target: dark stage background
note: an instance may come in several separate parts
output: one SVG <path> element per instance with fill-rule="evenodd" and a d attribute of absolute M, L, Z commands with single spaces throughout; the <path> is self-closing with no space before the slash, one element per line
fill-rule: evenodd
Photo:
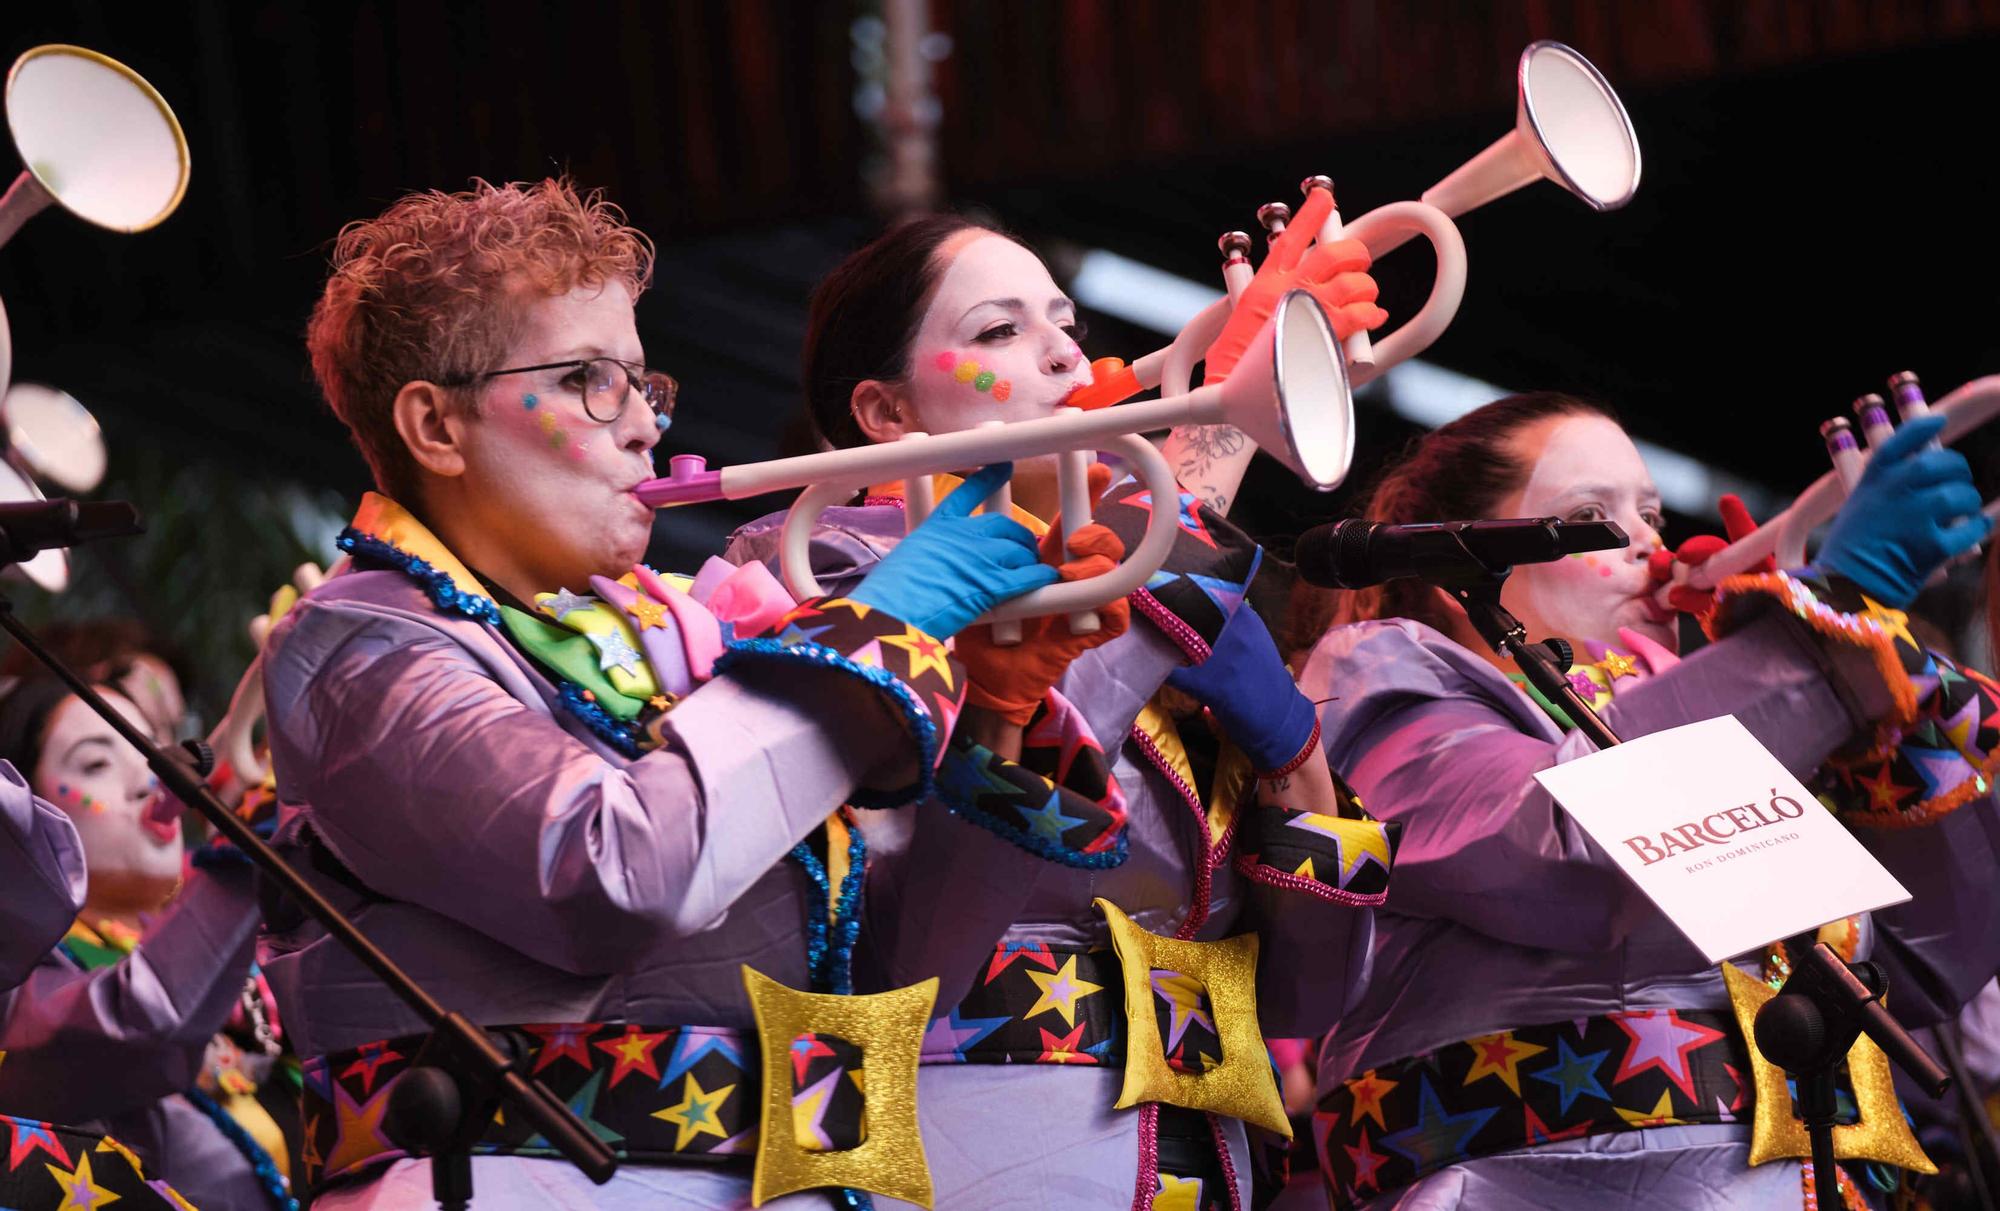
<path fill-rule="evenodd" d="M 983 208 L 1039 246 L 1060 272 L 1096 247 L 1216 285 L 1214 239 L 1315 171 L 1335 177 L 1347 215 L 1417 194 L 1512 123 L 1514 60 L 1534 37 L 1569 41 L 1601 67 L 1629 106 L 1644 152 L 1644 181 L 1631 207 L 1600 216 L 1551 185 L 1536 185 L 1462 219 L 1473 273 L 1460 318 L 1427 359 L 1506 388 L 1562 387 L 1613 402 L 1635 433 L 1788 497 L 1825 468 L 1815 426 L 1896 369 L 1916 369 L 1936 394 L 2000 366 L 1991 285 L 1998 267 L 1992 79 L 2000 60 L 2000 0 L 1916 3 L 1584 0 L 1492 4 L 1340 0 L 1273 2 L 939 3 L 933 4 L 939 171 L 947 205 Z M 658 284 L 638 309 L 650 359 L 683 379 L 683 409 L 670 443 L 722 463 L 770 457 L 795 407 L 797 353 L 810 284 L 881 223 L 864 182 L 882 147 L 871 104 L 870 3 L 735 2 L 616 6 L 212 3 L 145 7 L 89 2 L 14 11 L 3 28 L 7 58 L 43 41 L 74 41 L 127 61 L 160 88 L 187 127 L 195 173 L 181 211 L 145 235 L 112 237 L 51 211 L 0 253 L 0 289 L 14 326 L 17 378 L 61 385 L 100 416 L 113 456 L 104 495 L 131 496 L 155 521 L 146 539 L 81 555 L 76 588 L 38 613 L 138 613 L 190 656 L 211 712 L 249 651 L 236 626 L 300 558 L 322 554 L 366 475 L 310 383 L 300 337 L 334 232 L 407 190 L 567 172 L 608 191 L 661 246 Z M 1315 498 L 1267 464 L 1256 471 L 1238 512 L 1280 551 L 1301 525 L 1338 515 L 1353 492 Z M 661 566 L 693 567 L 755 504 L 663 515 L 653 556 Z M 1417 430 L 1376 401 L 1362 403 L 1356 485 Z M 1405 250 L 1378 268 L 1392 312 L 1414 308 L 1428 284 L 1427 253 Z M 1094 315 L 1091 354 L 1134 356 L 1162 343 L 1158 334 Z M 2000 442 L 1971 443 L 1983 472 Z"/>

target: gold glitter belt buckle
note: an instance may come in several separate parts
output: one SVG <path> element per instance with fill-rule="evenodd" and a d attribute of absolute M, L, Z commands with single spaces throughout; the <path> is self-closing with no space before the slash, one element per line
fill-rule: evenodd
<path fill-rule="evenodd" d="M 1911 1132 L 1895 1092 L 1889 1061 L 1879 1047 L 1864 1034 L 1852 1046 L 1846 1060 L 1861 1121 L 1834 1127 L 1834 1148 L 1837 1159 L 1875 1161 L 1929 1175 L 1938 1171 Z M 1805 1126 L 1792 1111 L 1792 1098 L 1784 1071 L 1761 1055 L 1755 1043 L 1754 1020 L 1758 1009 L 1777 994 L 1776 990 L 1742 971 L 1729 961 L 1720 965 L 1730 994 L 1732 1007 L 1749 1052 L 1755 1093 L 1753 1133 L 1749 1163 L 1753 1166 L 1780 1159 L 1810 1159 L 1810 1141 Z"/>
<path fill-rule="evenodd" d="M 1094 901 L 1107 920 L 1122 972 L 1127 1041 L 1123 1084 L 1115 1109 L 1156 1102 L 1237 1118 L 1290 1140 L 1292 1135 L 1258 1023 L 1255 984 L 1259 938 L 1253 933 L 1212 943 L 1163 938 L 1140 927 L 1112 903 L 1100 897 Z M 1182 1047 L 1168 1048 L 1153 1001 L 1159 996 L 1175 1026 L 1207 1009 L 1221 1054 L 1219 1060 L 1205 1055 L 1191 1061 Z"/>
<path fill-rule="evenodd" d="M 931 1208 L 934 1193 L 916 1112 L 916 1079 L 921 1048 L 940 982 L 935 978 L 884 993 L 868 995 L 815 994 L 792 990 L 745 965 L 741 970 L 758 1029 L 763 1077 L 759 1141 L 753 1176 L 752 1205 L 802 1189 L 844 1187 L 868 1191 Z M 863 1094 L 859 1130 L 833 1137 L 815 1125 L 833 1094 L 828 1088 L 795 1089 L 793 1058 L 798 1045 L 824 1040 L 834 1043 L 833 1051 L 860 1059 L 855 1068 L 836 1077 Z"/>

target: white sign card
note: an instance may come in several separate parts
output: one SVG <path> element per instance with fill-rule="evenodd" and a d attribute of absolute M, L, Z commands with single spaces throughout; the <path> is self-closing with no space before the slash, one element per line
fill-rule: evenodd
<path fill-rule="evenodd" d="M 1906 901 L 1912 895 L 1731 715 L 1646 735 L 1535 774 L 1566 811 L 1712 963 L 1721 961 L 1846 916 Z"/>

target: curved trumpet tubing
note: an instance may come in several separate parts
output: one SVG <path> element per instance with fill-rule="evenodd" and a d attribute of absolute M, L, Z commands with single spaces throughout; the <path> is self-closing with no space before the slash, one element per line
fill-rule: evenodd
<path fill-rule="evenodd" d="M 1466 283 L 1464 241 L 1450 220 L 1539 179 L 1553 181 L 1599 212 L 1623 207 L 1637 191 L 1641 172 L 1641 154 L 1629 117 L 1612 87 L 1585 57 L 1559 42 L 1537 41 L 1523 51 L 1517 73 L 1517 126 L 1412 202 L 1391 203 L 1346 223 L 1332 206 L 1330 182 L 1321 176 L 1306 181 L 1307 204 L 1278 238 L 1359 239 L 1377 261 L 1416 235 L 1425 235 L 1436 249 L 1439 273 L 1423 309 L 1377 344 L 1361 333 L 1350 339 L 1351 381 L 1357 386 L 1430 347 L 1454 318 Z M 1072 400 L 1080 407 L 1101 407 L 1157 386 L 1166 396 L 1187 392 L 1193 369 L 1221 329 L 1248 280 L 1234 259 L 1223 267 L 1227 295 L 1197 315 L 1168 346 L 1139 359 L 1098 389 L 1086 389 Z M 1310 234 L 1298 220 L 1318 223 Z"/>
<path fill-rule="evenodd" d="M 1800 494 L 1793 503 L 1750 535 L 1729 546 L 1690 571 L 1689 583 L 1699 589 L 1712 589 L 1724 579 L 1743 572 L 1767 556 L 1775 556 L 1780 567 L 1798 567 L 1806 563 L 1806 543 L 1812 531 L 1836 515 L 1846 496 L 1837 472 L 1827 472 Z M 1940 440 L 1949 443 L 2000 416 L 2000 375 L 1978 378 L 1963 385 L 1932 406 L 1932 410 L 1948 417 Z M 1986 513 L 1993 515 L 1996 506 L 1989 504 Z"/>
<path fill-rule="evenodd" d="M 1225 423 L 1241 429 L 1316 489 L 1331 490 L 1344 477 L 1353 457 L 1353 431 L 1347 411 L 1326 408 L 1324 400 L 1349 398 L 1345 365 L 1326 315 L 1308 292 L 1293 291 L 1284 296 L 1228 381 L 1183 394 L 1114 409 L 1062 410 L 1056 416 L 936 435 L 915 435 L 898 442 L 708 470 L 700 456 L 675 456 L 671 475 L 643 483 L 635 494 L 656 507 L 747 497 L 805 487 L 787 519 L 782 558 L 787 584 L 802 597 L 818 591 L 806 559 L 806 536 L 821 511 L 871 484 L 902 478 L 911 485 L 913 517 L 928 510 L 918 493 L 928 489 L 927 476 L 993 463 L 1057 454 L 1066 529 L 1084 523 L 1088 453 L 1108 449 L 1126 459 L 1160 501 L 1177 497 L 1179 486 L 1162 456 L 1138 435 L 1184 424 Z M 1092 610 L 1143 586 L 1169 552 L 1177 525 L 1173 510 L 1155 509 L 1145 537 L 1114 573 L 1037 590 L 986 615 L 988 622 Z"/>

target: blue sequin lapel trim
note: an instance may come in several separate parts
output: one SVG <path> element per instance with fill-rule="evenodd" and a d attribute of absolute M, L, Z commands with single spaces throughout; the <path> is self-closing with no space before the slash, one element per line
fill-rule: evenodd
<path fill-rule="evenodd" d="M 348 554 L 376 562 L 399 571 L 416 583 L 441 611 L 493 626 L 500 625 L 501 620 L 497 604 L 488 597 L 460 590 L 449 574 L 383 540 L 348 527 L 343 530 L 336 541 L 339 548 Z"/>

